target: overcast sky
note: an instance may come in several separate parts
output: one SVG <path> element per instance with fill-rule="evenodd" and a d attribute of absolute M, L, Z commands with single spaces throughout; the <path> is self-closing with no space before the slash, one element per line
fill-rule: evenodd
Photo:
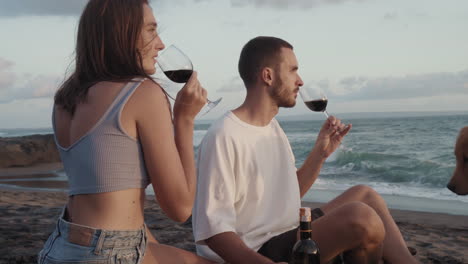
<path fill-rule="evenodd" d="M 242 103 L 245 92 L 237 72 L 237 61 L 242 46 L 250 39 L 259 35 L 269 35 L 283 38 L 292 44 L 299 62 L 299 71 L 306 85 L 318 87 L 326 93 L 329 99 L 329 111 L 333 113 L 419 111 L 468 111 L 468 1 L 464 0 L 397 0 L 393 1 L 377 0 L 160 0 L 151 2 L 160 27 L 161 36 L 167 45 L 176 44 L 190 56 L 201 82 L 208 91 L 210 100 L 223 96 L 223 102 L 204 118 L 215 118 Z M 68 66 L 72 63 L 74 44 L 78 19 L 86 0 L 0 0 L 0 128 L 37 127 L 49 127 L 53 93 L 66 75 Z M 281 111 L 282 115 L 304 114 L 309 112 L 299 98 L 296 108 Z M 168 91 L 174 94 L 178 88 L 158 73 L 157 76 Z"/>

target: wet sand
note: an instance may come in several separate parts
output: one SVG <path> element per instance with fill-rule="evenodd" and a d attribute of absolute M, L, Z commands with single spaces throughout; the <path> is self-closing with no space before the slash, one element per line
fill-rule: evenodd
<path fill-rule="evenodd" d="M 35 191 L 19 189 L 8 184 L 2 180 L 18 181 L 23 186 L 38 188 L 65 188 L 67 182 L 50 180 L 38 181 L 45 177 L 54 176 L 54 173 L 44 172 L 51 167 L 44 166 L 42 170 L 29 170 L 25 168 L 10 169 L 9 173 L 5 173 L 5 169 L 0 170 L 0 182 L 2 186 L 0 190 L 0 263 L 35 263 L 37 254 L 53 228 L 57 218 L 67 198 L 66 192 L 61 191 L 54 192 L 48 191 Z M 397 210 L 391 210 L 392 214 L 409 246 L 416 248 L 418 252 L 416 256 L 422 263 L 432 263 L 457 264 L 468 263 L 468 216 L 455 215 Z M 195 250 L 190 220 L 183 224 L 179 224 L 166 217 L 152 196 L 148 196 L 145 208 L 145 217 L 147 225 L 151 231 L 161 243 L 168 244 L 191 251 Z M 304 203 L 305 206 L 316 207 L 321 205 L 317 203 Z M 54 170 L 61 169 L 55 165 Z"/>

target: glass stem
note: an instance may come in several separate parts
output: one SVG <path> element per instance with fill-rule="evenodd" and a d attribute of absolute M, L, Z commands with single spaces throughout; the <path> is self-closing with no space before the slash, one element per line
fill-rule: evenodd
<path fill-rule="evenodd" d="M 202 116 L 206 115 L 211 109 L 218 105 L 218 103 L 223 99 L 221 98 L 220 98 L 214 101 L 212 101 L 207 98 L 207 110 L 202 114 L 200 115 Z"/>
<path fill-rule="evenodd" d="M 323 112 L 327 119 L 329 118 L 329 114 L 328 114 L 327 110 L 324 110 Z"/>

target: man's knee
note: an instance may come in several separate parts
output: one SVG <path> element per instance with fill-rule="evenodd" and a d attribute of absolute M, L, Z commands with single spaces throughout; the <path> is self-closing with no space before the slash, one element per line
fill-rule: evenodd
<path fill-rule="evenodd" d="M 357 193 L 361 195 L 372 195 L 376 194 L 378 195 L 371 187 L 366 185 L 360 184 L 361 185 L 356 185 L 350 188 L 354 193 Z"/>
<path fill-rule="evenodd" d="M 348 204 L 346 209 L 349 210 L 347 219 L 351 230 L 356 238 L 364 245 L 370 247 L 377 246 L 384 240 L 385 236 L 385 228 L 383 223 L 380 217 L 373 208 L 364 203 L 360 202 L 355 202 Z"/>
<path fill-rule="evenodd" d="M 382 206 L 386 206 L 386 202 L 385 201 L 381 196 L 381 195 L 377 193 L 374 189 L 366 185 L 357 185 L 353 187 L 352 186 L 351 190 L 356 193 L 357 193 L 362 197 L 362 201 L 368 204 L 378 204 Z"/>

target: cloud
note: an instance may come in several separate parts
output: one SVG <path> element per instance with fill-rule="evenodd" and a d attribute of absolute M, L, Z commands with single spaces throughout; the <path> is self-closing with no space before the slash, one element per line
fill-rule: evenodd
<path fill-rule="evenodd" d="M 89 0 L 0 0 L 0 17 L 34 16 L 79 16 L 88 1 Z M 266 8 L 277 8 L 281 9 L 286 8 L 311 8 L 323 5 L 336 4 L 340 4 L 350 2 L 362 2 L 368 0 L 283 0 L 229 0 L 232 7 L 237 7 L 252 6 Z M 216 0 L 175 0 L 177 1 L 161 0 L 157 1 L 151 0 L 150 3 L 154 6 L 173 4 L 186 4 L 190 2 L 197 4 L 203 2 L 210 2 Z"/>
<path fill-rule="evenodd" d="M 362 2 L 367 0 L 288 0 L 230 0 L 233 7 L 240 7 L 252 5 L 258 7 L 286 8 L 311 8 L 323 5 L 334 4 L 342 4 L 348 2 Z"/>
<path fill-rule="evenodd" d="M 12 68 L 13 64 L 12 62 L 0 58 L 0 92 L 4 87 L 8 87 L 12 85 L 14 82 L 15 77 L 13 73 L 9 72 L 10 68 Z"/>
<path fill-rule="evenodd" d="M 82 11 L 84 7 L 88 0 L 12 0 L 0 0 L 0 6 L 2 7 L 0 10 L 0 17 L 30 16 L 75 16 L 79 15 Z"/>
<path fill-rule="evenodd" d="M 449 72 L 431 73 L 402 76 L 391 76 L 372 78 L 361 76 L 351 76 L 335 80 L 324 79 L 313 82 L 309 82 L 305 84 L 304 88 L 318 89 L 324 92 L 329 98 L 331 97 L 337 100 L 363 100 L 394 100 L 416 98 L 422 98 L 434 96 L 441 96 L 464 95 L 468 94 L 468 70 L 457 72 Z M 227 81 L 217 92 L 228 93 L 236 93 L 245 91 L 245 87 L 240 77 L 236 76 Z"/>
<path fill-rule="evenodd" d="M 327 95 L 332 95 L 339 96 L 353 93 L 354 92 L 359 91 L 362 87 L 366 85 L 369 80 L 365 77 L 361 76 L 357 77 L 353 76 L 354 77 L 349 77 L 343 78 L 337 81 L 327 80 L 329 79 L 323 79 L 318 81 L 312 82 L 308 82 L 304 84 L 304 88 L 315 89 L 319 90 Z"/>
<path fill-rule="evenodd" d="M 385 14 L 384 17 L 385 20 L 396 20 L 398 16 L 399 15 L 395 12 L 389 12 Z"/>
<path fill-rule="evenodd" d="M 236 92 L 245 91 L 245 87 L 243 82 L 241 78 L 239 77 L 234 77 L 227 81 L 222 87 L 217 90 L 217 92 Z"/>
<path fill-rule="evenodd" d="M 410 75 L 398 77 L 383 77 L 370 79 L 363 77 L 350 77 L 344 78 L 336 82 L 332 82 L 328 80 L 321 80 L 315 84 L 328 83 L 327 93 L 338 99 L 349 100 L 384 100 L 397 99 L 420 98 L 433 96 L 450 95 L 463 95 L 468 94 L 468 70 L 451 73 L 444 72 L 438 73 L 431 73 L 415 75 Z"/>
<path fill-rule="evenodd" d="M 358 91 L 364 86 L 368 83 L 369 80 L 365 77 L 361 76 L 362 77 L 350 77 L 344 78 L 339 81 L 339 83 L 342 87 L 346 87 L 346 90 L 349 92 Z"/>
<path fill-rule="evenodd" d="M 15 65 L 11 62 L 0 58 L 0 104 L 4 104 L 19 100 L 52 97 L 56 90 L 62 79 L 60 77 L 52 75 L 41 75 L 33 76 L 29 74 L 25 74 L 20 78 L 9 70 Z"/>
<path fill-rule="evenodd" d="M 0 0 L 0 17 L 36 16 L 79 16 L 82 12 L 85 6 L 89 0 Z M 162 4 L 172 4 L 172 2 L 168 0 L 150 0 L 151 5 L 161 4 L 158 2 L 165 2 Z M 194 1 L 199 2 L 196 0 L 189 0 Z M 177 0 L 176 2 L 182 0 Z"/>

